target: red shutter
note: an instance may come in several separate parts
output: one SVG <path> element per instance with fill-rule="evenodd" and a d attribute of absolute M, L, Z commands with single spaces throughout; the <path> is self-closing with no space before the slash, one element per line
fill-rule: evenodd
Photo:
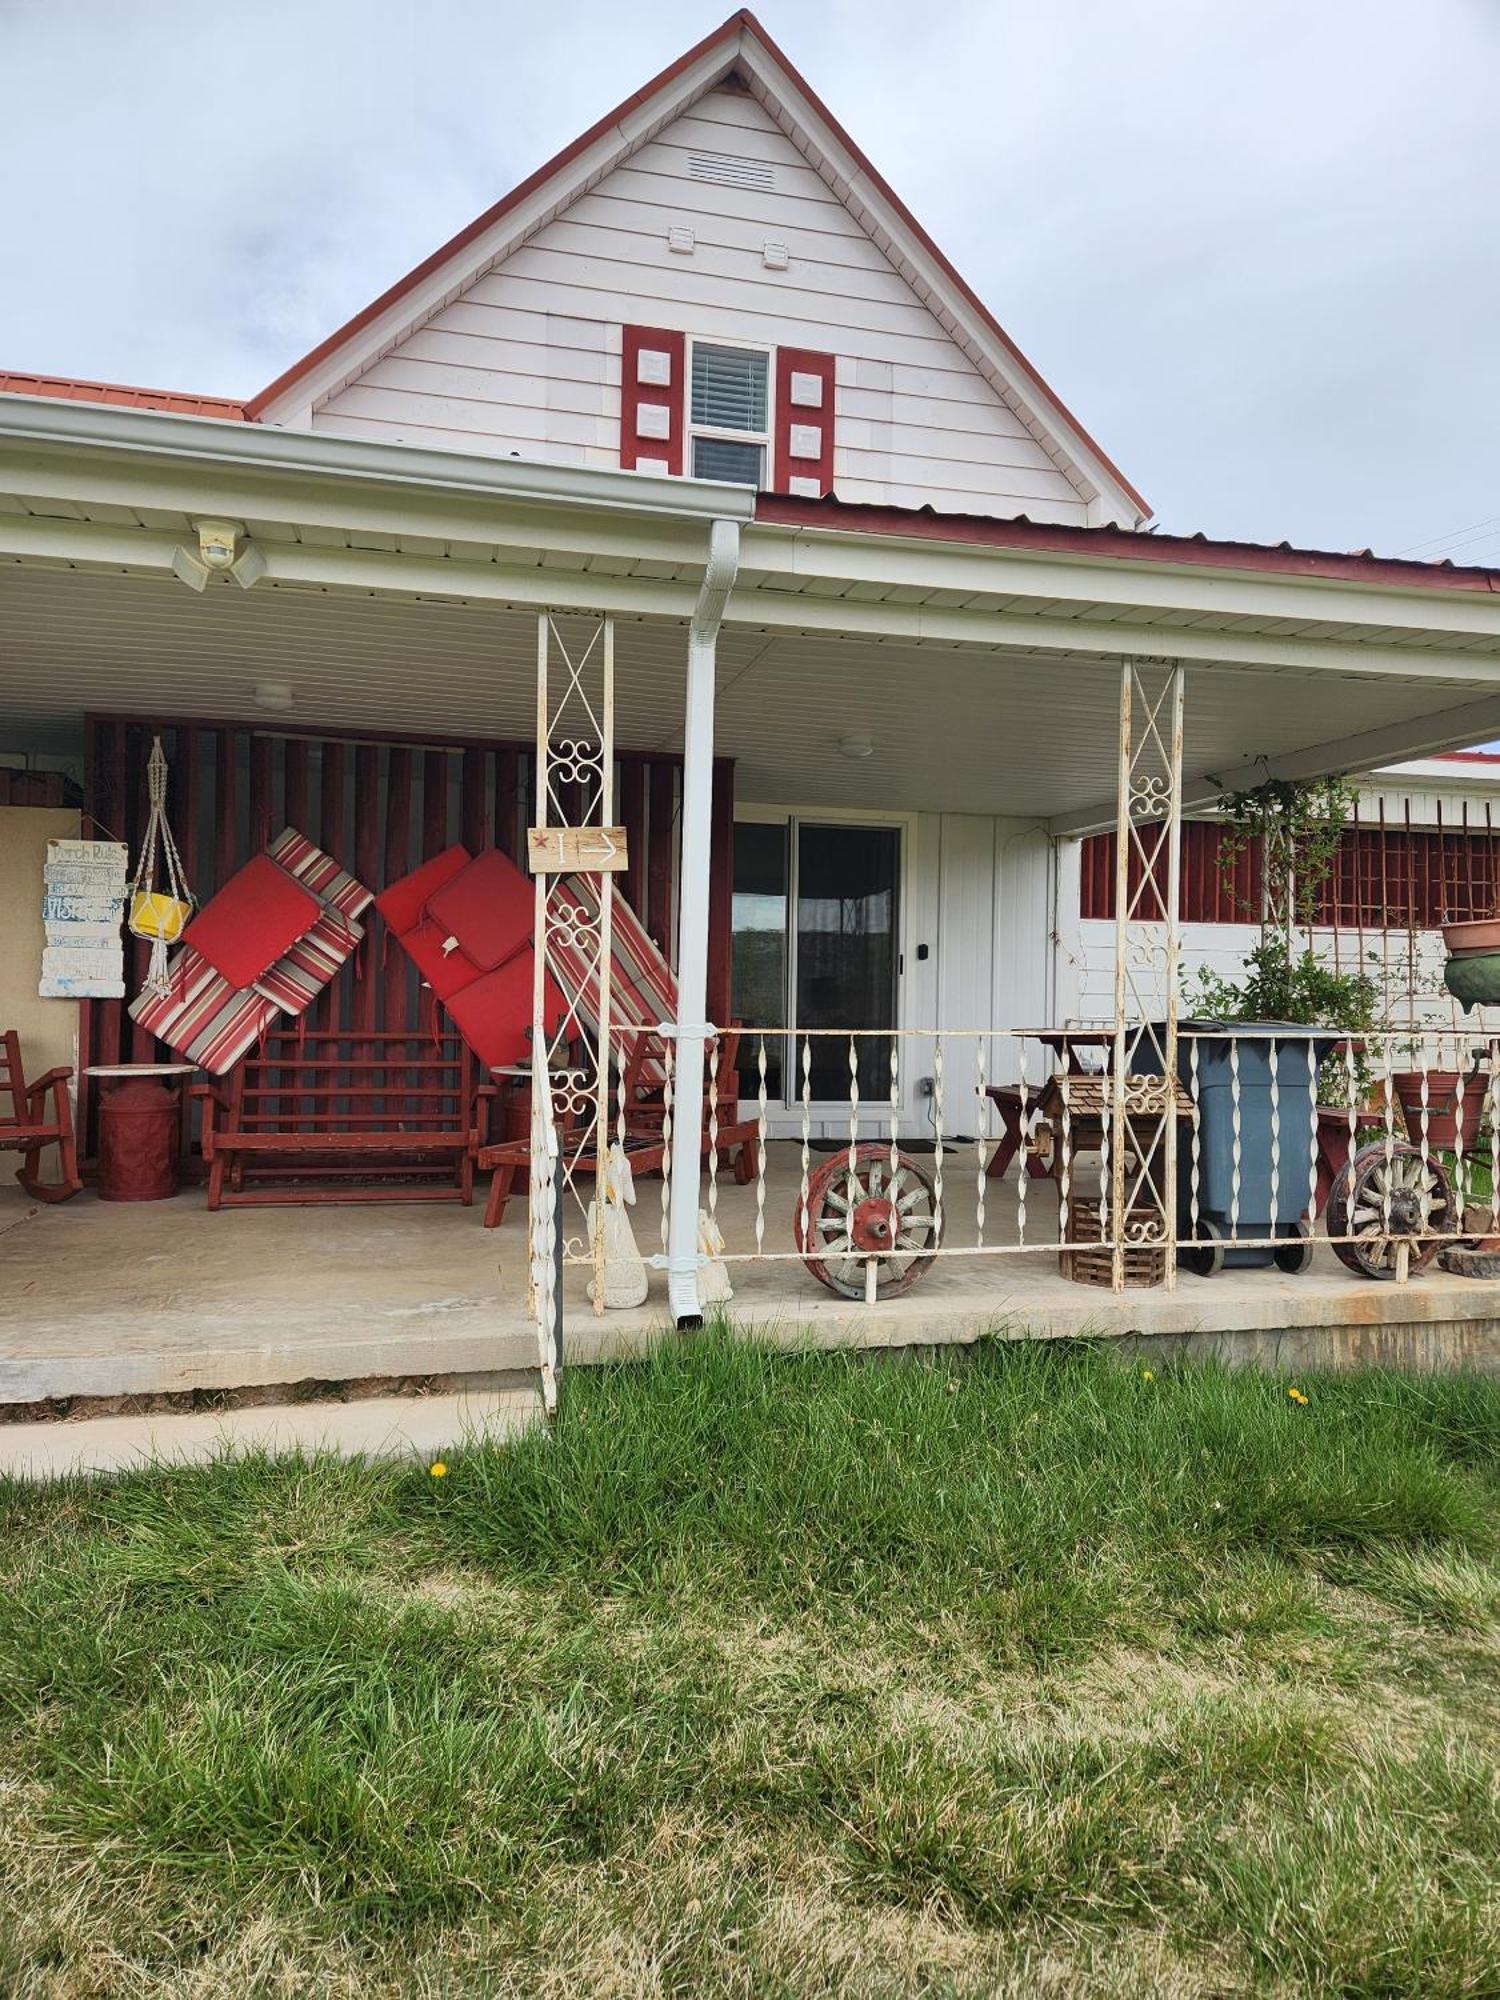
<path fill-rule="evenodd" d="M 832 491 L 834 464 L 834 356 L 807 350 L 783 347 L 777 351 L 774 443 L 775 469 L 773 491 L 820 498 Z"/>
<path fill-rule="evenodd" d="M 623 330 L 622 359 L 620 460 L 622 468 L 661 471 L 680 476 L 684 468 L 685 337 L 683 332 L 626 325 Z"/>

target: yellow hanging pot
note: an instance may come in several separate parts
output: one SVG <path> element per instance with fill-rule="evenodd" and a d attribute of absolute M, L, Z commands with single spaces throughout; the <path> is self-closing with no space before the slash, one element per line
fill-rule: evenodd
<path fill-rule="evenodd" d="M 159 939 L 170 944 L 178 939 L 192 913 L 192 904 L 162 892 L 138 891 L 132 901 L 129 919 L 129 929 L 134 936 L 147 939 Z"/>

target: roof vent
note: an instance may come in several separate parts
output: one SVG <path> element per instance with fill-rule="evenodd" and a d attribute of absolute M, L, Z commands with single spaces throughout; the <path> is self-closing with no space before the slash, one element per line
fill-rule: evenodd
<path fill-rule="evenodd" d="M 768 163 L 739 156 L 717 153 L 693 152 L 688 155 L 689 177 L 697 181 L 770 191 L 774 186 L 773 167 Z"/>

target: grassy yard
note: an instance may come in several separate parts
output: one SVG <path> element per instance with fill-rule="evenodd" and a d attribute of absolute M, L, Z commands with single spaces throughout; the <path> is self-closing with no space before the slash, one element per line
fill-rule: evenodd
<path fill-rule="evenodd" d="M 556 1434 L 504 1451 L 454 1452 L 442 1478 L 423 1468 L 250 1462 L 0 1497 L 0 1993 L 19 1996 L 500 1995 L 1497 1995 L 1500 1983 L 1500 1385 L 1382 1376 L 1288 1380 L 1147 1368 L 1088 1350 L 990 1347 L 925 1366 L 774 1356 L 709 1335 L 646 1366 L 571 1377 Z"/>

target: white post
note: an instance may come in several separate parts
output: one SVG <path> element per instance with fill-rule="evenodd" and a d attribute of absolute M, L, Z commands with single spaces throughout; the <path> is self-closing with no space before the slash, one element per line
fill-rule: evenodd
<path fill-rule="evenodd" d="M 706 1022 L 716 647 L 717 634 L 739 563 L 739 523 L 716 519 L 711 528 L 708 558 L 688 637 L 681 816 L 677 986 L 676 1054 L 673 1115 L 676 1138 L 670 1194 L 668 1257 L 668 1298 L 674 1322 L 680 1327 L 700 1322 L 698 1225 Z"/>

